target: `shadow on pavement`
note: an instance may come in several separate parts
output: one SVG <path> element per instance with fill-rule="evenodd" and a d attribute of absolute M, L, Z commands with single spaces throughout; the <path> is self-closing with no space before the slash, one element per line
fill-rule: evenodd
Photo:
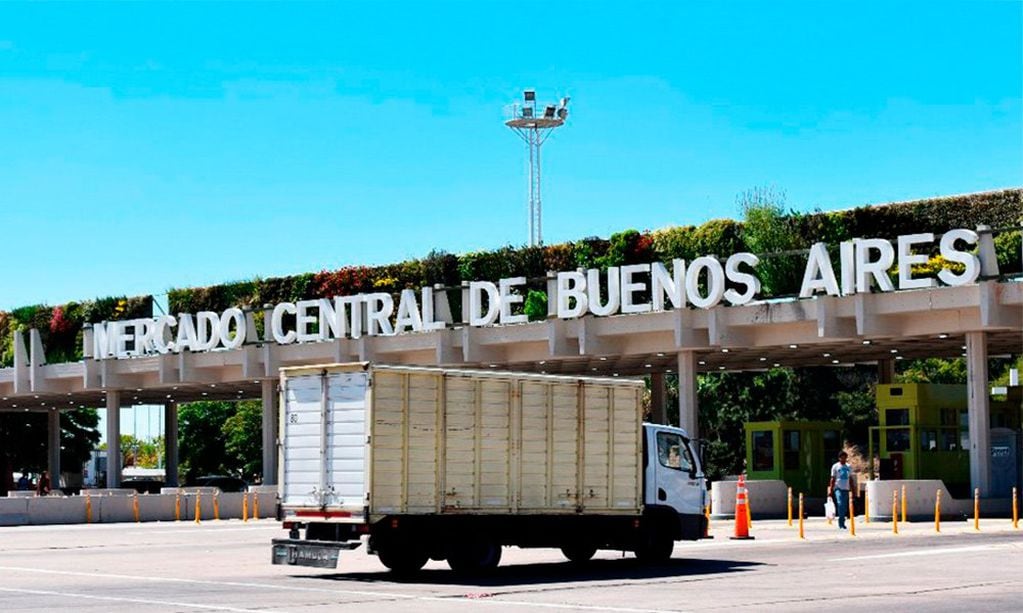
<path fill-rule="evenodd" d="M 332 580 L 443 585 L 468 585 L 482 587 L 495 587 L 516 585 L 637 579 L 678 578 L 741 572 L 763 564 L 759 562 L 707 559 L 675 559 L 660 565 L 643 564 L 634 559 L 601 559 L 578 565 L 569 562 L 524 564 L 501 566 L 487 574 L 469 576 L 459 575 L 446 568 L 440 569 L 425 569 L 413 575 L 401 576 L 385 570 L 378 572 L 361 572 L 308 576 L 303 578 Z"/>

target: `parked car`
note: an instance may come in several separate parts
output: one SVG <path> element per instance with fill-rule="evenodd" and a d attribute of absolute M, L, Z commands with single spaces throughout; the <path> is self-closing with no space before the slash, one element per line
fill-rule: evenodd
<path fill-rule="evenodd" d="M 242 479 L 236 477 L 220 475 L 208 475 L 197 478 L 194 485 L 204 487 L 217 487 L 223 492 L 242 492 L 247 491 L 248 483 Z"/>
<path fill-rule="evenodd" d="M 164 481 L 158 479 L 142 478 L 134 477 L 121 480 L 120 488 L 132 489 L 141 494 L 147 493 L 150 494 L 159 494 L 164 486 Z"/>

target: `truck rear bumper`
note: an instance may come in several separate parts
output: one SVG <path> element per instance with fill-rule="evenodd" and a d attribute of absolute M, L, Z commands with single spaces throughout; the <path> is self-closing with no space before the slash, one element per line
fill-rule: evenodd
<path fill-rule="evenodd" d="M 272 564 L 279 565 L 304 566 L 322 568 L 336 568 L 341 550 L 353 550 L 361 545 L 361 541 L 326 541 L 291 539 L 272 539 Z"/>

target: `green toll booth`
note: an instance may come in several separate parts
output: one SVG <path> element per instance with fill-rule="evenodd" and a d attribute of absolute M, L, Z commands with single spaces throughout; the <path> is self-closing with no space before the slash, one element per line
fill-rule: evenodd
<path fill-rule="evenodd" d="M 750 422 L 745 424 L 746 440 L 746 466 L 748 478 L 752 479 L 784 481 L 796 493 L 801 492 L 813 497 L 826 497 L 830 468 L 842 448 L 841 423 L 834 422 L 786 421 Z"/>
<path fill-rule="evenodd" d="M 878 469 L 881 479 L 941 479 L 954 497 L 970 497 L 969 451 L 970 447 L 967 392 L 967 386 L 958 384 L 907 383 L 907 384 L 877 384 L 876 399 L 880 425 L 870 428 L 869 457 L 878 459 Z M 1020 388 L 1010 388 L 1006 396 L 989 398 L 990 427 L 1019 432 L 1020 426 Z M 873 479 L 874 463 L 869 462 L 870 467 Z"/>

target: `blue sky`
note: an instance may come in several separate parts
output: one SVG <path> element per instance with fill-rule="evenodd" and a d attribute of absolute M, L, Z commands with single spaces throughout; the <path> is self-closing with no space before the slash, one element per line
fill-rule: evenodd
<path fill-rule="evenodd" d="M 545 239 L 550 242 L 736 216 L 735 195 L 757 185 L 784 190 L 793 209 L 832 208 L 1023 185 L 1023 55 L 1021 2 L 913 3 L 474 3 L 173 4 L 0 4 L 0 200 L 6 256 L 0 280 L 0 308 L 119 294 L 163 293 L 171 287 L 396 261 L 440 249 L 456 253 L 527 241 L 525 148 L 503 124 L 502 108 L 532 86 L 543 101 L 572 95 L 572 116 L 544 148 Z"/>

